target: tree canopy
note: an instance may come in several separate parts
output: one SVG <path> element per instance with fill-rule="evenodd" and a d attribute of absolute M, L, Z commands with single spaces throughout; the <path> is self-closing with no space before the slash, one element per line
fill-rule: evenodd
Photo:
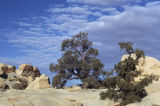
<path fill-rule="evenodd" d="M 51 72 L 55 72 L 58 74 L 54 77 L 53 78 L 53 86 L 59 88 L 63 88 L 63 87 L 66 83 L 69 80 L 76 79 L 80 79 L 82 82 L 82 86 L 84 87 L 91 88 L 95 88 L 99 86 L 98 83 L 99 85 L 102 81 L 101 77 L 105 74 L 105 71 L 103 69 L 104 66 L 102 62 L 97 58 L 98 54 L 98 50 L 94 48 L 93 47 L 93 42 L 89 41 L 88 38 L 88 34 L 83 32 L 84 33 L 80 32 L 80 33 L 75 35 L 70 39 L 63 40 L 63 41 L 61 44 L 61 48 L 62 54 L 61 58 L 58 59 L 57 64 L 50 64 L 50 70 Z"/>

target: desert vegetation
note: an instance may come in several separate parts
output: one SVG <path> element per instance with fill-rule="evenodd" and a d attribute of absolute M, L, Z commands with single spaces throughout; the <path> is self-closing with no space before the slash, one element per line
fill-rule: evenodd
<path fill-rule="evenodd" d="M 96 58 L 98 54 L 98 50 L 92 47 L 92 42 L 90 41 L 88 41 L 87 33 L 84 33 L 80 32 L 80 33 L 72 37 L 71 39 L 67 39 L 63 41 L 61 45 L 62 56 L 59 60 L 58 58 L 58 63 L 54 65 L 52 64 L 50 64 L 50 69 L 52 72 L 56 72 L 58 74 L 54 77 L 53 78 L 53 87 L 59 88 L 63 88 L 66 83 L 68 80 L 77 79 L 81 80 L 83 89 L 84 88 L 98 88 L 100 87 L 103 80 L 101 77 L 105 76 L 106 72 L 103 69 L 104 66 L 102 62 L 97 58 Z"/>
<path fill-rule="evenodd" d="M 120 49 L 125 51 L 126 54 L 127 52 L 128 57 L 124 60 L 119 62 L 116 64 L 115 65 L 112 71 L 112 73 L 115 72 L 117 76 L 113 77 L 107 77 L 104 81 L 104 85 L 108 90 L 105 92 L 100 93 L 100 96 L 103 100 L 107 98 L 111 99 L 115 101 L 120 101 L 120 105 L 126 105 L 130 103 L 136 102 L 140 102 L 143 97 L 147 96 L 147 93 L 145 89 L 145 86 L 148 86 L 154 80 L 156 80 L 156 76 L 153 75 L 147 76 L 139 81 L 136 81 L 133 79 L 141 74 L 136 68 L 136 64 L 137 66 L 140 58 L 145 58 L 145 54 L 144 54 L 143 50 L 135 49 L 133 49 L 132 45 L 134 45 L 130 42 L 121 42 L 120 44 L 119 42 Z M 135 54 L 135 58 L 132 57 L 133 52 Z"/>
<path fill-rule="evenodd" d="M 145 54 L 142 50 L 138 49 L 134 49 L 131 42 L 122 42 L 118 43 L 121 51 L 124 51 L 124 54 L 128 55 L 128 57 L 122 61 L 118 62 L 111 71 L 107 71 L 102 68 L 104 68 L 104 64 L 97 58 L 98 54 L 98 50 L 94 48 L 93 47 L 93 42 L 89 41 L 87 36 L 89 34 L 80 32 L 79 34 L 74 35 L 71 39 L 67 39 L 63 41 L 61 45 L 62 56 L 59 60 L 58 58 L 57 64 L 50 64 L 50 71 L 56 73 L 56 76 L 53 77 L 53 81 L 52 83 L 54 88 L 63 88 L 67 82 L 69 80 L 76 79 L 80 79 L 82 83 L 82 88 L 105 88 L 109 89 L 105 92 L 101 92 L 100 95 L 100 99 L 104 99 L 108 98 L 112 100 L 120 102 L 120 105 L 126 105 L 130 103 L 139 102 L 141 101 L 141 99 L 148 95 L 145 89 L 145 86 L 148 86 L 151 82 L 157 78 L 153 75 L 149 75 L 139 81 L 135 81 L 134 78 L 140 75 L 142 73 L 139 71 L 137 71 L 136 66 L 138 65 L 139 59 L 144 58 L 145 58 Z M 132 57 L 132 54 L 134 54 L 135 58 Z"/>

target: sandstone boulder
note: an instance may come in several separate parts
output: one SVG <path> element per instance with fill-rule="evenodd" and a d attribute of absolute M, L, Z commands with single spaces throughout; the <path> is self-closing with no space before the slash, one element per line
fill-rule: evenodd
<path fill-rule="evenodd" d="M 37 78 L 33 81 L 31 83 L 26 89 L 39 89 L 50 88 L 49 79 L 46 75 L 42 74 L 44 75 L 39 76 L 41 77 L 35 77 Z"/>
<path fill-rule="evenodd" d="M 16 83 L 14 84 L 13 84 L 12 88 L 15 89 L 19 90 L 23 90 L 28 86 L 26 84 L 20 83 Z"/>
<path fill-rule="evenodd" d="M 6 74 L 11 73 L 15 73 L 16 67 L 15 66 L 7 65 L 8 67 L 8 71 L 7 69 Z"/>
<path fill-rule="evenodd" d="M 160 61 L 152 57 L 147 56 L 146 55 L 144 60 L 144 58 L 140 58 L 138 65 L 136 66 L 137 70 L 141 72 L 141 75 L 134 79 L 137 81 L 139 81 L 139 80 L 144 78 L 144 77 L 148 75 L 153 75 L 151 74 L 156 75 L 160 77 Z M 121 61 L 125 60 L 128 56 L 129 55 L 123 55 Z M 135 60 L 136 56 L 135 54 L 134 54 L 131 55 Z"/>
<path fill-rule="evenodd" d="M 10 73 L 15 72 L 15 66 L 8 65 L 1 63 L 0 64 L 0 75 L 6 74 Z"/>
<path fill-rule="evenodd" d="M 0 75 L 3 75 L 8 69 L 7 65 L 2 63 L 0 65 Z"/>
<path fill-rule="evenodd" d="M 5 81 L 6 80 L 0 77 L 0 88 L 3 88 L 3 90 L 6 86 Z"/>
<path fill-rule="evenodd" d="M 15 89 L 21 90 L 25 89 L 28 85 L 28 81 L 24 79 L 20 78 L 16 79 L 19 80 L 17 82 L 13 84 L 12 88 Z"/>
<path fill-rule="evenodd" d="M 17 74 L 22 76 L 29 77 L 31 76 L 34 80 L 35 77 L 40 77 L 41 73 L 40 75 L 40 72 L 37 67 L 34 67 L 28 64 L 23 64 L 21 65 L 20 65 L 18 70 L 16 72 Z"/>
<path fill-rule="evenodd" d="M 9 88 L 10 89 L 12 89 L 12 86 L 16 83 L 20 81 L 18 79 L 21 77 L 15 73 L 11 72 L 13 73 L 9 73 L 8 72 L 7 77 L 5 82 L 6 84 Z"/>

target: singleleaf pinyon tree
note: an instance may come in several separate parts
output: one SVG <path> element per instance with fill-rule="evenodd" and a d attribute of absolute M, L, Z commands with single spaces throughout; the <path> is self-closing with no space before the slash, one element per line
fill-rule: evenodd
<path fill-rule="evenodd" d="M 82 84 L 82 87 L 87 88 L 96 88 L 100 86 L 102 81 L 102 80 L 101 76 L 105 74 L 105 72 L 103 69 L 104 66 L 102 62 L 97 58 L 96 58 L 98 55 L 98 50 L 92 47 L 93 42 L 89 41 L 88 39 L 88 35 L 89 34 L 80 32 L 80 33 L 75 35 L 70 39 L 63 40 L 63 41 L 61 44 L 62 57 L 59 60 L 58 58 L 58 63 L 54 65 L 52 64 L 50 64 L 50 70 L 51 72 L 55 72 L 58 74 L 54 77 L 53 78 L 53 87 L 59 88 L 63 88 L 67 81 L 68 80 L 77 79 L 81 80 Z"/>
<path fill-rule="evenodd" d="M 101 99 L 105 99 L 107 98 L 111 99 L 115 101 L 119 101 L 120 99 L 120 105 L 122 106 L 126 105 L 130 103 L 137 102 L 141 101 L 142 98 L 148 95 L 145 89 L 145 86 L 149 86 L 147 85 L 153 82 L 151 81 L 157 78 L 153 75 L 147 76 L 139 81 L 138 82 L 134 80 L 134 78 L 141 74 L 136 68 L 136 64 L 137 66 L 140 58 L 145 58 L 144 52 L 141 50 L 137 49 L 133 49 L 132 45 L 134 45 L 130 42 L 122 42 L 118 44 L 120 45 L 121 50 L 123 50 L 128 54 L 128 58 L 127 58 L 124 60 L 115 65 L 113 71 L 117 73 L 117 76 L 113 77 L 107 77 L 104 81 L 104 86 L 109 89 L 105 92 L 100 93 L 100 95 Z M 135 53 L 136 58 L 134 59 L 131 54 Z"/>

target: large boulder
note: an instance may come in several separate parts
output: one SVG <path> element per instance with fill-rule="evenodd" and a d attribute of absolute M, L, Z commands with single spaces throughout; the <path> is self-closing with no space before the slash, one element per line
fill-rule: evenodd
<path fill-rule="evenodd" d="M 21 90 L 25 89 L 28 85 L 28 81 L 24 79 L 20 78 L 18 78 L 16 83 L 13 84 L 12 88 L 15 89 Z"/>
<path fill-rule="evenodd" d="M 15 66 L 7 65 L 8 69 L 6 72 L 6 74 L 11 73 L 15 73 L 16 67 Z"/>
<path fill-rule="evenodd" d="M 152 57 L 146 56 L 144 57 L 146 58 L 140 58 L 139 61 L 138 65 L 136 67 L 139 72 L 141 72 L 141 75 L 134 79 L 137 81 L 139 81 L 139 80 L 144 78 L 144 77 L 148 75 L 152 75 L 152 74 L 157 76 L 160 77 L 160 61 Z M 128 55 L 123 55 L 121 61 L 126 60 L 124 59 L 128 58 Z M 131 55 L 135 60 L 136 56 L 135 54 L 134 54 Z"/>
<path fill-rule="evenodd" d="M 0 65 L 0 75 L 3 75 L 8 69 L 7 65 L 2 63 Z"/>
<path fill-rule="evenodd" d="M 31 83 L 26 89 L 39 89 L 50 88 L 51 87 L 49 83 L 49 78 L 45 75 L 44 74 L 39 77 L 35 77 L 37 78 L 33 81 Z"/>
<path fill-rule="evenodd" d="M 19 68 L 16 72 L 17 74 L 22 76 L 29 77 L 31 76 L 34 80 L 35 77 L 40 77 L 41 74 L 37 67 L 34 67 L 28 64 L 23 64 L 19 66 Z"/>
<path fill-rule="evenodd" d="M 8 65 L 1 63 L 0 64 L 0 75 L 5 74 L 6 74 L 10 73 L 15 72 L 15 66 Z"/>
<path fill-rule="evenodd" d="M 20 83 L 16 83 L 14 84 L 13 84 L 12 88 L 15 89 L 19 90 L 23 90 L 28 86 L 26 84 Z"/>
<path fill-rule="evenodd" d="M 12 87 L 15 83 L 19 82 L 19 80 L 21 77 L 15 73 L 9 73 L 8 72 L 7 77 L 5 82 L 8 87 L 10 88 L 8 89 L 12 89 Z"/>

